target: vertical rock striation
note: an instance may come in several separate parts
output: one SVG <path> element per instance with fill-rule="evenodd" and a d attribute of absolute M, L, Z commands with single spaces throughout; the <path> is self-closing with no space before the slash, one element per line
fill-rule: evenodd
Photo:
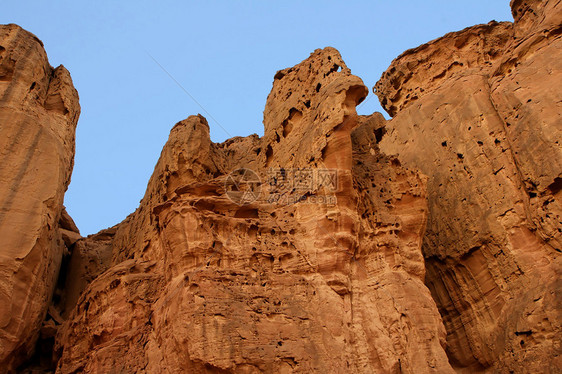
<path fill-rule="evenodd" d="M 70 180 L 73 163 L 75 129 L 80 110 L 78 102 L 78 96 L 68 72 L 63 66 L 53 69 L 49 64 L 42 44 L 35 36 L 15 25 L 1 25 L 0 30 L 0 300 L 0 366 L 7 371 L 12 370 L 32 353 L 42 322 L 45 318 L 57 278 L 62 257 L 66 247 L 63 235 L 70 245 L 73 227 L 60 228 L 63 224 L 72 222 L 63 210 L 63 197 Z"/>
<path fill-rule="evenodd" d="M 426 281 L 437 303 L 447 330 L 447 351 L 452 364 L 460 371 L 531 372 L 557 372 L 561 366 L 560 316 L 561 300 L 560 264 L 562 215 L 560 192 L 562 184 L 561 112 L 562 63 L 560 59 L 562 8 L 559 1 L 511 1 L 514 24 L 493 22 L 456 32 L 404 53 L 394 61 L 375 87 L 382 104 L 393 117 L 387 124 L 387 134 L 380 145 L 383 152 L 396 155 L 408 167 L 417 168 L 428 176 L 429 219 L 423 247 L 427 270 Z"/>
<path fill-rule="evenodd" d="M 492 22 L 449 34 L 400 55 L 374 87 L 383 106 L 393 118 L 387 122 L 380 113 L 359 117 L 355 108 L 368 95 L 364 83 L 350 71 L 335 48 L 318 49 L 296 66 L 276 72 L 264 112 L 264 136 L 235 137 L 217 145 L 210 140 L 208 121 L 199 114 L 179 122 L 172 129 L 138 208 L 120 224 L 83 239 L 62 204 L 73 166 L 74 134 L 79 113 L 78 96 L 64 67 L 51 68 L 39 39 L 13 24 L 0 27 L 0 371 L 90 372 L 291 373 L 487 373 L 560 372 L 561 354 L 562 149 L 561 90 L 562 5 L 560 1 L 511 0 L 514 22 Z"/>
<path fill-rule="evenodd" d="M 110 266 L 87 286 L 57 336 L 58 373 L 115 371 L 122 372 L 318 372 L 452 372 L 444 350 L 445 331 L 435 304 L 423 281 L 425 269 L 420 246 L 427 218 L 425 178 L 378 152 L 378 143 L 384 120 L 381 115 L 359 117 L 354 108 L 368 93 L 360 78 L 353 76 L 334 48 L 319 49 L 297 66 L 277 72 L 264 112 L 265 137 L 232 138 L 218 145 L 210 142 L 208 122 L 201 116 L 192 116 L 173 127 L 138 210 L 112 230 Z M 324 171 L 334 178 L 320 183 L 315 178 Z M 256 192 L 256 199 L 242 200 L 250 192 Z M 228 181 L 239 177 L 237 184 Z"/>

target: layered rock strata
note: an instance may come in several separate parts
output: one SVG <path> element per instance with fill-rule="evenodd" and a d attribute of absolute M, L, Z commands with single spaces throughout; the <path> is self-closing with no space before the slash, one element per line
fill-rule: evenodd
<path fill-rule="evenodd" d="M 276 73 L 264 112 L 264 136 L 235 137 L 219 144 L 211 142 L 206 118 L 194 115 L 174 125 L 137 210 L 116 226 L 83 239 L 61 202 L 72 172 L 75 128 L 79 113 L 78 98 L 67 70 L 50 66 L 38 38 L 14 25 L 0 26 L 0 296 L 0 369 L 4 372 L 76 372 L 307 373 L 311 372 L 392 373 L 486 373 L 561 372 L 560 316 L 560 253 L 562 249 L 561 65 L 560 60 L 562 8 L 561 1 L 511 1 L 514 23 L 493 22 L 446 35 L 398 56 L 376 85 L 375 92 L 392 118 L 387 122 L 380 113 L 358 117 L 355 107 L 368 95 L 362 80 L 352 74 L 334 48 L 318 50 L 300 64 Z"/>
<path fill-rule="evenodd" d="M 562 249 L 562 211 L 560 191 L 562 187 L 562 102 L 562 63 L 560 58 L 562 9 L 559 1 L 511 1 L 514 24 L 493 22 L 456 32 L 404 53 L 394 61 L 374 88 L 382 103 L 393 117 L 386 125 L 387 133 L 379 146 L 385 154 L 395 154 L 404 165 L 421 170 L 428 178 L 429 219 L 423 247 L 427 270 L 426 281 L 437 303 L 447 330 L 447 352 L 454 367 L 460 371 L 477 372 L 557 372 L 562 367 L 560 313 L 561 309 L 560 253 Z"/>
<path fill-rule="evenodd" d="M 453 372 L 444 351 L 445 331 L 431 294 L 423 283 L 425 270 L 420 244 L 427 218 L 424 177 L 379 152 L 377 135 L 385 122 L 381 115 L 358 117 L 354 108 L 368 93 L 362 81 L 351 74 L 336 49 L 318 50 L 297 66 L 277 72 L 264 111 L 265 135 L 234 138 L 218 145 L 210 142 L 208 122 L 201 116 L 192 116 L 174 126 L 138 210 L 113 229 L 112 255 L 107 268 L 88 285 L 57 336 L 58 372 L 202 372 L 421 372 Z"/>
<path fill-rule="evenodd" d="M 64 193 L 69 183 L 73 164 L 75 129 L 80 110 L 77 93 L 67 70 L 62 65 L 54 69 L 49 65 L 42 43 L 32 34 L 15 25 L 1 25 L 0 30 L 0 308 L 0 366 L 3 372 L 12 370 L 32 353 L 54 291 L 63 254 L 79 235 L 63 208 Z"/>

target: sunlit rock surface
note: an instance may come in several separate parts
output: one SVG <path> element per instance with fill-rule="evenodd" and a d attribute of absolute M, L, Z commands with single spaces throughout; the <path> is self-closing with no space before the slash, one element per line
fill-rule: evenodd
<path fill-rule="evenodd" d="M 560 316 L 561 309 L 560 253 L 562 249 L 562 211 L 560 191 L 562 187 L 562 90 L 561 29 L 562 7 L 558 1 L 512 1 L 515 24 L 493 22 L 450 34 L 403 54 L 394 61 L 375 87 L 383 105 L 395 117 L 386 124 L 387 133 L 380 146 L 385 154 L 395 154 L 404 165 L 419 170 L 428 176 L 429 219 L 423 247 L 427 270 L 426 282 L 436 301 L 447 330 L 447 352 L 454 367 L 467 372 L 558 372 L 562 366 Z"/>
<path fill-rule="evenodd" d="M 40 40 L 15 25 L 0 26 L 0 158 L 0 371 L 46 373 L 313 373 L 559 373 L 561 369 L 560 284 L 562 157 L 561 145 L 561 1 L 513 1 L 511 2 L 515 22 L 492 22 L 449 34 L 400 55 L 374 86 L 382 105 L 393 118 L 387 122 L 380 113 L 359 117 L 355 108 L 369 93 L 361 79 L 353 75 L 334 48 L 318 49 L 298 65 L 276 72 L 264 112 L 264 136 L 235 137 L 217 145 L 210 140 L 208 121 L 201 115 L 191 116 L 173 126 L 138 209 L 117 225 L 83 239 L 61 203 L 72 171 L 75 127 L 79 112 L 78 97 L 65 68 L 50 68 Z"/>
<path fill-rule="evenodd" d="M 41 41 L 32 34 L 15 25 L 0 25 L 0 368 L 11 371 L 32 353 L 54 291 L 63 255 L 67 247 L 80 236 L 63 207 L 64 193 L 69 183 L 73 164 L 75 130 L 80 110 L 77 93 L 67 70 L 62 65 L 55 69 L 50 66 Z"/>

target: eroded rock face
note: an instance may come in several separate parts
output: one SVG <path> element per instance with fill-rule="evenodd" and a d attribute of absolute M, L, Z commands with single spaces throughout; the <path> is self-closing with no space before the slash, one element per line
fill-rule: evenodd
<path fill-rule="evenodd" d="M 352 75 L 336 50 L 329 48 L 316 51 L 299 65 L 277 72 L 264 114 L 265 137 L 233 138 L 219 145 L 210 142 L 208 122 L 201 116 L 192 116 L 174 126 L 138 210 L 116 227 L 112 245 L 113 254 L 110 267 L 90 283 L 57 337 L 58 373 L 77 372 L 256 372 L 452 372 L 444 350 L 445 331 L 432 296 L 423 283 L 425 268 L 420 246 L 427 218 L 426 178 L 380 153 L 378 146 L 385 120 L 379 113 L 366 118 L 357 115 L 354 108 L 368 93 L 361 80 Z M 314 179 L 322 172 L 330 173 L 327 180 Z M 258 199 L 243 199 L 251 191 Z M 236 187 L 228 181 L 239 177 Z"/>
<path fill-rule="evenodd" d="M 562 365 L 560 357 L 560 324 L 561 298 L 560 265 L 562 214 L 560 195 L 562 185 L 561 112 L 562 63 L 560 59 L 562 7 L 558 1 L 511 1 L 515 23 L 490 23 L 450 34 L 403 54 L 395 60 L 376 86 L 376 92 L 384 106 L 394 117 L 387 125 L 387 134 L 382 141 L 381 150 L 387 154 L 395 154 L 406 166 L 418 169 L 428 176 L 429 219 L 423 247 L 427 269 L 426 281 L 437 303 L 447 330 L 447 351 L 452 363 L 458 370 L 514 372 L 557 372 Z"/>
<path fill-rule="evenodd" d="M 61 66 L 55 69 L 50 66 L 42 44 L 35 36 L 15 25 L 0 25 L 0 310 L 0 366 L 3 372 L 10 371 L 31 354 L 52 297 L 63 253 L 66 249 L 65 241 L 70 244 L 78 234 L 70 218 L 63 211 L 63 198 L 70 179 L 73 164 L 75 128 L 80 111 L 77 94 L 67 70 Z"/>
<path fill-rule="evenodd" d="M 380 113 L 358 117 L 355 108 L 368 94 L 362 80 L 352 74 L 334 48 L 319 49 L 298 65 L 276 72 L 264 113 L 264 136 L 235 137 L 217 145 L 210 141 L 208 121 L 199 114 L 177 123 L 172 129 L 138 209 L 118 225 L 83 239 L 61 203 L 71 173 L 78 98 L 66 69 L 51 69 L 39 40 L 15 25 L 0 26 L 0 144 L 0 271 L 0 370 L 13 371 L 32 351 L 38 336 L 37 353 L 21 370 L 54 370 L 58 373 L 94 372 L 297 373 L 558 372 L 562 366 L 560 351 L 562 190 L 560 25 L 562 20 L 560 1 L 513 1 L 514 22 L 481 24 L 445 36 L 398 56 L 376 85 L 376 93 L 393 119 L 387 122 Z"/>

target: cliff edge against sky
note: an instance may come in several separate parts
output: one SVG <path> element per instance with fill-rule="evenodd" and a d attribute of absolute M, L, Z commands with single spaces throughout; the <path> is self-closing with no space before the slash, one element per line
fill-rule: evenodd
<path fill-rule="evenodd" d="M 173 127 L 138 208 L 118 225 L 83 238 L 62 205 L 73 167 L 75 129 L 81 107 L 69 73 L 64 67 L 51 68 L 39 38 L 15 25 L 0 26 L 0 263 L 0 368 L 7 372 L 77 372 L 306 373 L 493 373 L 560 372 L 562 368 L 560 335 L 562 223 L 561 74 L 561 1 L 510 1 L 515 22 L 492 22 L 449 34 L 398 56 L 373 89 L 392 119 L 387 121 L 380 113 L 358 116 L 355 108 L 369 93 L 361 79 L 351 73 L 337 50 L 329 47 L 317 50 L 298 65 L 276 72 L 264 112 L 264 136 L 235 137 L 219 144 L 210 141 L 208 121 L 201 115 L 190 116 Z"/>

